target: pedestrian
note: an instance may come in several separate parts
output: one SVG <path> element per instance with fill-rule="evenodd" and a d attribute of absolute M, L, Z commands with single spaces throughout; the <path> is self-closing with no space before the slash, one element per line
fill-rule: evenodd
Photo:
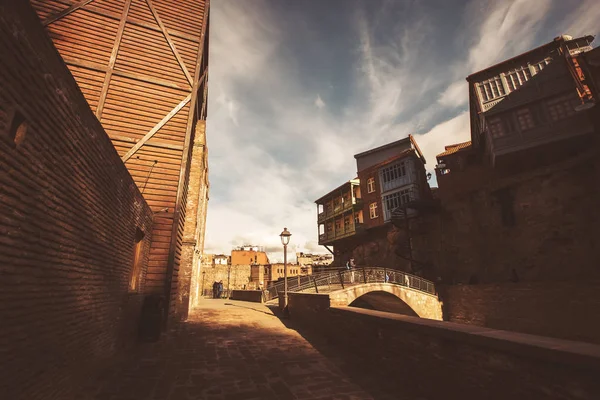
<path fill-rule="evenodd" d="M 215 299 L 217 298 L 218 290 L 218 282 L 216 281 L 214 281 L 213 286 L 213 299 Z"/>
<path fill-rule="evenodd" d="M 388 283 L 389 280 L 389 276 L 387 272 L 385 274 L 385 283 Z"/>
<path fill-rule="evenodd" d="M 223 290 L 223 281 L 221 280 L 218 284 L 218 298 L 221 298 Z"/>

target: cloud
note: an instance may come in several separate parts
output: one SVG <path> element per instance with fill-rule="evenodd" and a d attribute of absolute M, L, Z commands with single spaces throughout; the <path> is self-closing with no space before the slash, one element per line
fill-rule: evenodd
<path fill-rule="evenodd" d="M 321 109 L 325 107 L 326 105 L 324 101 L 322 99 L 320 95 L 317 95 L 317 98 L 315 99 L 315 103 L 314 103 L 317 108 Z"/>
<path fill-rule="evenodd" d="M 318 243 L 315 199 L 357 175 L 353 154 L 414 134 L 428 162 L 429 172 L 435 165 L 435 157 L 446 145 L 469 140 L 468 92 L 465 77 L 474 71 L 548 41 L 548 29 L 579 27 L 593 29 L 596 11 L 587 0 L 577 9 L 550 20 L 547 14 L 557 9 L 558 0 L 471 1 L 457 5 L 444 2 L 434 5 L 427 2 L 365 0 L 352 3 L 342 10 L 329 2 L 291 2 L 284 7 L 274 0 L 221 0 L 211 5 L 210 81 L 207 134 L 211 187 L 206 236 L 206 252 L 228 253 L 234 245 L 253 244 L 268 247 L 272 261 L 282 260 L 279 234 L 284 226 L 293 233 L 290 250 L 327 252 Z M 582 14 L 584 4 L 591 8 Z"/>
<path fill-rule="evenodd" d="M 552 5 L 551 0 L 514 0 L 510 1 L 498 1 L 486 7 L 470 7 L 465 15 L 465 21 L 483 21 L 480 25 L 471 26 L 467 31 L 470 37 L 477 38 L 470 46 L 465 60 L 460 59 L 449 66 L 454 72 L 454 81 L 439 95 L 438 102 L 442 105 L 448 107 L 458 107 L 463 106 L 468 102 L 467 89 L 465 78 L 470 74 L 476 72 L 505 59 L 523 52 L 533 47 L 540 24 L 545 21 L 546 15 Z"/>

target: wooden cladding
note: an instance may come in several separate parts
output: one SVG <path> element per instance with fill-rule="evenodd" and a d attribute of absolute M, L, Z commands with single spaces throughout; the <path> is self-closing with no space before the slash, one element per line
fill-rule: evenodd
<path fill-rule="evenodd" d="M 168 288 L 176 286 L 187 191 L 189 146 L 194 125 L 199 117 L 190 110 L 205 110 L 205 95 L 193 93 L 206 87 L 197 82 L 206 78 L 206 55 L 201 59 L 205 45 L 205 29 L 209 1 L 195 0 L 30 0 L 59 52 L 75 78 L 90 107 L 96 114 L 143 195 L 155 214 L 146 287 L 173 296 Z"/>

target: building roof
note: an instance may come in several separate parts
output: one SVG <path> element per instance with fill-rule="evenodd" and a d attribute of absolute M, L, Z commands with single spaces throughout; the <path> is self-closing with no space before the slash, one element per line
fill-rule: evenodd
<path fill-rule="evenodd" d="M 352 186 L 353 184 L 358 186 L 359 182 L 359 181 L 358 177 L 355 178 L 350 180 L 343 183 L 343 184 L 332 190 L 315 201 L 315 203 L 319 203 L 320 202 L 331 195 L 335 192 L 338 191 L 348 185 Z"/>
<path fill-rule="evenodd" d="M 389 143 L 354 155 L 355 160 L 356 159 L 384 150 L 394 147 L 401 144 L 406 144 L 410 142 L 411 142 L 410 135 L 408 137 Z"/>
<path fill-rule="evenodd" d="M 405 138 L 377 147 L 354 155 L 355 160 L 356 159 L 381 151 L 403 144 L 407 144 L 410 143 L 416 152 L 416 153 L 425 165 L 426 161 L 417 143 L 412 134 L 410 134 Z"/>
<path fill-rule="evenodd" d="M 414 149 L 410 148 L 412 149 L 407 149 L 398 154 L 395 155 L 379 163 L 373 165 L 368 168 L 365 169 L 365 171 L 369 171 L 373 169 L 378 169 L 386 165 L 394 162 L 398 160 L 406 157 L 412 154 L 416 153 Z"/>
<path fill-rule="evenodd" d="M 465 141 L 467 142 L 463 142 L 455 144 L 445 146 L 445 151 L 437 155 L 436 157 L 441 157 L 453 154 L 461 150 L 467 149 L 471 148 L 473 142 L 469 141 Z"/>
<path fill-rule="evenodd" d="M 508 59 L 502 61 L 493 65 L 471 74 L 467 76 L 466 80 L 471 82 L 472 78 L 476 76 L 484 73 L 499 67 L 506 63 L 510 63 L 517 60 L 521 58 L 526 58 L 534 53 L 539 52 L 545 49 L 550 50 L 557 48 L 563 43 L 567 43 L 584 38 L 593 41 L 594 37 L 589 35 L 573 38 L 567 35 L 561 35 L 552 40 L 552 41 Z"/>

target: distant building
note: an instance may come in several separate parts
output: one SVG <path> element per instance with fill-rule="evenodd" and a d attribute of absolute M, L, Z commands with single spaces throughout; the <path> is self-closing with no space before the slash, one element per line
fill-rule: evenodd
<path fill-rule="evenodd" d="M 275 263 L 268 266 L 265 270 L 265 278 L 267 282 L 267 286 L 278 281 L 279 280 L 284 278 L 284 263 Z M 288 269 L 287 274 L 288 277 L 302 276 L 311 275 L 313 271 L 313 267 L 311 265 L 287 264 Z"/>
<path fill-rule="evenodd" d="M 325 266 L 330 264 L 333 260 L 333 256 L 330 254 L 316 254 L 300 252 L 296 253 L 297 262 L 298 264 L 307 266 L 311 265 L 312 266 Z"/>
<path fill-rule="evenodd" d="M 262 246 L 245 245 L 234 248 L 231 252 L 231 265 L 265 265 L 269 264 L 269 260 L 267 255 Z"/>

